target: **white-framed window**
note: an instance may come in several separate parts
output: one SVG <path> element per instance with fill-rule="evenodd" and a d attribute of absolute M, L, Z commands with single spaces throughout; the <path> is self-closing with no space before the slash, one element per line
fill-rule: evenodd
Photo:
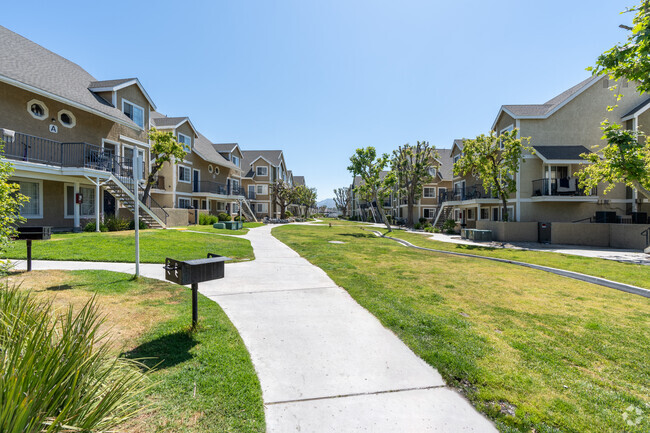
<path fill-rule="evenodd" d="M 43 188 L 42 181 L 29 181 L 19 180 L 16 182 L 20 187 L 20 193 L 29 198 L 29 201 L 24 203 L 20 210 L 20 215 L 26 218 L 43 218 Z"/>
<path fill-rule="evenodd" d="M 483 220 L 489 220 L 489 209 L 483 208 L 481 208 L 480 215 L 480 219 Z"/>
<path fill-rule="evenodd" d="M 214 174 L 214 169 L 213 165 L 209 164 L 208 167 L 208 172 L 212 174 L 213 172 Z"/>
<path fill-rule="evenodd" d="M 240 160 L 238 156 L 232 155 L 232 162 L 235 166 L 240 167 Z"/>
<path fill-rule="evenodd" d="M 187 183 L 191 183 L 191 170 L 190 168 L 186 166 L 178 165 L 178 181 L 180 182 Z"/>
<path fill-rule="evenodd" d="M 191 208 L 191 201 L 189 198 L 179 197 L 178 200 L 178 208 L 184 209 L 188 209 Z"/>
<path fill-rule="evenodd" d="M 501 130 L 499 135 L 500 135 L 506 132 L 510 132 L 514 129 L 514 125 L 510 125 Z M 503 149 L 503 143 L 501 139 L 499 142 L 499 145 L 500 149 Z"/>
<path fill-rule="evenodd" d="M 142 107 L 135 104 L 123 98 L 122 103 L 122 109 L 123 113 L 129 117 L 134 123 L 144 129 L 144 110 Z"/>
<path fill-rule="evenodd" d="M 79 206 L 79 211 L 80 217 L 95 217 L 95 187 L 85 186 L 79 186 L 79 192 L 82 197 L 82 202 Z M 65 210 L 65 218 L 74 218 L 74 207 L 76 204 L 76 198 L 74 192 L 74 186 L 70 184 L 65 184 L 65 192 L 64 196 L 66 205 Z"/>
<path fill-rule="evenodd" d="M 134 153 L 134 146 L 123 145 L 122 154 L 126 165 L 130 167 L 132 166 Z M 145 154 L 144 150 L 138 148 L 137 151 L 143 162 L 142 168 L 141 179 L 144 179 L 146 176 L 146 165 Z"/>
<path fill-rule="evenodd" d="M 435 209 L 433 208 L 424 208 L 423 210 L 423 214 L 424 218 L 430 219 L 434 218 L 435 214 Z"/>
<path fill-rule="evenodd" d="M 458 222 L 461 218 L 461 211 L 458 209 L 454 209 L 454 220 Z"/>
<path fill-rule="evenodd" d="M 266 166 L 258 166 L 256 169 L 256 175 L 259 176 L 268 176 L 268 167 Z"/>
<path fill-rule="evenodd" d="M 181 133 L 177 133 L 177 139 L 178 143 L 182 145 L 186 152 L 190 152 L 192 147 L 191 144 L 191 137 Z"/>
<path fill-rule="evenodd" d="M 235 213 L 239 213 L 239 205 L 237 203 L 233 203 L 232 208 L 232 212 Z"/>
<path fill-rule="evenodd" d="M 466 213 L 467 215 L 467 220 L 473 220 L 475 219 L 474 210 L 472 209 L 467 209 Z"/>
<path fill-rule="evenodd" d="M 256 206 L 256 212 L 259 213 L 267 213 L 268 211 L 268 204 L 266 203 L 257 203 Z"/>
<path fill-rule="evenodd" d="M 453 162 L 454 164 L 458 162 L 458 161 L 461 157 L 461 154 L 455 154 L 453 158 Z"/>
<path fill-rule="evenodd" d="M 268 193 L 268 186 L 263 184 L 261 184 L 256 186 L 256 193 L 259 195 L 267 195 Z"/>
<path fill-rule="evenodd" d="M 499 221 L 500 219 L 500 207 L 493 207 L 492 210 L 492 221 Z"/>
<path fill-rule="evenodd" d="M 58 112 L 58 119 L 61 124 L 65 127 L 70 128 L 74 127 L 76 124 L 76 118 L 73 113 L 68 110 L 63 109 Z"/>
<path fill-rule="evenodd" d="M 428 174 L 433 177 L 435 177 L 437 175 L 437 171 L 436 167 L 428 167 Z"/>
<path fill-rule="evenodd" d="M 49 118 L 49 111 L 46 105 L 42 101 L 35 99 L 33 99 L 27 102 L 27 110 L 30 115 L 35 118 L 39 120 L 43 120 Z"/>
<path fill-rule="evenodd" d="M 423 190 L 423 197 L 426 198 L 435 198 L 436 196 L 436 188 L 434 187 L 424 187 Z"/>
<path fill-rule="evenodd" d="M 256 190 L 255 185 L 249 185 L 248 188 L 248 192 L 249 198 L 255 196 L 255 192 Z"/>
<path fill-rule="evenodd" d="M 220 211 L 224 211 L 225 209 L 225 203 L 223 202 L 217 202 L 217 210 Z"/>

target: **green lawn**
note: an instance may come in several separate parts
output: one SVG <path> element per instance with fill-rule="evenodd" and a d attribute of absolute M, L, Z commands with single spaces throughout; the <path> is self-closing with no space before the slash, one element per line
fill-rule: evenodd
<path fill-rule="evenodd" d="M 363 222 L 351 221 L 343 219 L 322 217 L 318 219 L 321 220 L 313 224 L 325 225 L 329 225 L 331 223 L 334 227 L 334 225 L 338 226 L 342 225 L 349 226 L 354 225 L 359 226 L 368 225 L 372 223 Z"/>
<path fill-rule="evenodd" d="M 116 354 L 139 359 L 154 370 L 151 376 L 155 384 L 148 393 L 143 405 L 150 403 L 151 407 L 119 430 L 145 433 L 162 431 L 191 433 L 206 432 L 265 432 L 265 423 L 261 389 L 248 353 L 236 329 L 218 305 L 199 294 L 199 328 L 194 334 L 189 332 L 191 321 L 191 291 L 183 287 L 156 280 L 144 278 L 134 281 L 130 275 L 105 271 L 35 271 L 11 276 L 12 280 L 39 297 L 53 300 L 57 306 L 72 304 L 79 307 L 93 294 L 97 294 L 101 312 L 106 315 L 106 330 L 113 342 L 113 349 Z"/>
<path fill-rule="evenodd" d="M 263 223 L 249 222 L 245 222 L 243 225 L 243 229 L 237 230 L 220 229 L 216 229 L 211 225 L 195 225 L 179 227 L 175 227 L 174 229 L 185 230 L 198 231 L 208 233 L 222 234 L 233 235 L 244 235 L 248 233 L 249 229 L 265 225 Z"/>
<path fill-rule="evenodd" d="M 273 234 L 326 272 L 356 300 L 403 340 L 420 357 L 438 369 L 448 383 L 462 391 L 478 409 L 494 419 L 502 432 L 647 432 L 650 426 L 650 299 L 517 266 L 405 248 L 391 240 L 378 238 L 360 227 L 284 226 L 273 229 Z M 632 429 L 622 416 L 630 405 L 643 411 L 645 417 Z M 346 244 L 330 244 L 329 240 L 340 240 Z"/>
<path fill-rule="evenodd" d="M 255 258 L 249 240 L 209 234 L 193 233 L 174 230 L 141 230 L 140 235 L 140 260 L 144 263 L 164 263 L 166 256 L 182 260 L 205 258 L 208 253 L 220 254 L 238 260 Z M 33 259 L 126 262 L 133 262 L 135 258 L 135 242 L 134 231 L 120 231 L 122 232 L 54 234 L 51 240 L 33 242 L 32 255 Z M 4 257 L 14 259 L 26 259 L 26 242 L 17 240 L 9 246 Z"/>
<path fill-rule="evenodd" d="M 501 248 L 493 248 L 480 246 L 455 244 L 446 242 L 436 241 L 427 236 L 395 229 L 389 236 L 406 240 L 415 245 L 435 249 L 465 253 L 484 256 L 501 258 L 552 267 L 591 275 L 650 289 L 650 266 L 619 262 L 610 260 L 578 256 L 560 253 L 522 250 Z M 386 233 L 386 229 L 379 229 L 382 233 Z"/>

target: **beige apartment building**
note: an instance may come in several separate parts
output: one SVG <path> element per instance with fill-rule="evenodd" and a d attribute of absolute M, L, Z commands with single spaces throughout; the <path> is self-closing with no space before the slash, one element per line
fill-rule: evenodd
<path fill-rule="evenodd" d="M 265 217 L 274 218 L 280 218 L 280 210 L 276 203 L 272 193 L 273 185 L 279 178 L 288 183 L 289 179 L 283 152 L 280 150 L 246 150 L 242 152 L 242 168 L 243 172 L 242 183 L 246 195 L 249 199 L 253 210 L 258 220 Z"/>

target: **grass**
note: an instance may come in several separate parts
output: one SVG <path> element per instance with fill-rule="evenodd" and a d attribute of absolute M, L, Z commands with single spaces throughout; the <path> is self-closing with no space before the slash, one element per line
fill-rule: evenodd
<path fill-rule="evenodd" d="M 211 225 L 193 225 L 189 226 L 175 227 L 175 229 L 182 230 L 188 230 L 201 232 L 208 233 L 218 234 L 235 235 L 243 235 L 247 234 L 250 229 L 264 225 L 263 223 L 255 222 L 245 222 L 242 229 L 238 230 L 220 229 L 216 229 Z"/>
<path fill-rule="evenodd" d="M 174 230 L 141 230 L 140 235 L 140 260 L 144 263 L 164 263 L 165 258 L 169 256 L 181 260 L 204 258 L 210 253 L 220 254 L 238 260 L 255 258 L 249 240 L 208 234 L 193 233 Z M 51 240 L 33 242 L 32 259 L 53 260 L 103 261 L 110 262 L 133 262 L 135 258 L 135 237 L 133 231 L 120 231 L 122 232 L 53 234 Z M 26 259 L 26 244 L 23 240 L 11 243 L 4 256 L 5 258 L 18 259 Z"/>
<path fill-rule="evenodd" d="M 406 240 L 414 245 L 447 251 L 451 251 L 518 261 L 563 269 L 608 279 L 650 289 L 650 266 L 619 262 L 611 260 L 578 256 L 553 252 L 531 251 L 506 248 L 493 248 L 481 246 L 456 244 L 434 240 L 429 236 L 398 230 L 394 230 L 389 236 Z M 380 229 L 382 233 L 387 231 Z"/>
<path fill-rule="evenodd" d="M 343 219 L 322 217 L 318 219 L 321 220 L 312 224 L 319 225 L 329 225 L 330 223 L 334 226 L 349 226 L 353 225 L 360 226 L 372 224 L 372 223 L 353 221 Z"/>
<path fill-rule="evenodd" d="M 349 226 L 324 227 L 284 226 L 272 230 L 275 236 L 325 271 L 357 301 L 400 337 L 416 354 L 439 371 L 450 385 L 460 389 L 478 409 L 496 421 L 502 432 L 646 432 L 650 427 L 650 365 L 648 359 L 650 335 L 650 301 L 645 298 L 521 267 L 406 248 L 391 240 L 378 238 L 359 227 Z M 631 405 L 645 413 L 639 425 L 631 428 L 622 416 Z M 345 244 L 330 244 L 329 240 L 340 240 Z"/>
<path fill-rule="evenodd" d="M 118 430 L 142 433 L 163 431 L 170 432 L 264 432 L 265 426 L 261 389 L 248 353 L 238 333 L 219 306 L 203 296 L 199 295 L 199 327 L 196 333 L 188 332 L 191 320 L 191 291 L 183 287 L 156 280 L 141 278 L 135 282 L 130 275 L 105 271 L 35 271 L 13 275 L 9 278 L 42 299 L 54 299 L 55 306 L 62 307 L 71 304 L 80 308 L 92 294 L 97 294 L 101 312 L 107 316 L 104 328 L 112 339 L 112 351 L 130 358 L 142 358 L 145 364 L 155 369 L 151 376 L 156 383 L 147 394 L 143 405 L 152 404 L 140 416 Z"/>

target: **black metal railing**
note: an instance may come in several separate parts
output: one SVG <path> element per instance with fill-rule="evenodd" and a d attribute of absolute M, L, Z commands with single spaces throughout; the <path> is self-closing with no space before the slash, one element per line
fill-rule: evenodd
<path fill-rule="evenodd" d="M 533 196 L 597 196 L 597 188 L 588 189 L 580 188 L 578 178 L 564 178 L 562 179 L 538 179 L 532 181 L 533 188 L 532 193 Z"/>
<path fill-rule="evenodd" d="M 247 190 L 249 191 L 243 191 L 242 189 L 242 194 L 240 195 L 244 195 L 247 199 L 252 200 L 256 198 L 256 194 L 255 191 Z"/>
<path fill-rule="evenodd" d="M 439 203 L 450 201 L 459 201 L 489 198 L 496 198 L 496 197 L 491 190 L 487 190 L 480 184 L 469 186 L 456 186 L 450 190 L 439 191 L 438 198 Z"/>

